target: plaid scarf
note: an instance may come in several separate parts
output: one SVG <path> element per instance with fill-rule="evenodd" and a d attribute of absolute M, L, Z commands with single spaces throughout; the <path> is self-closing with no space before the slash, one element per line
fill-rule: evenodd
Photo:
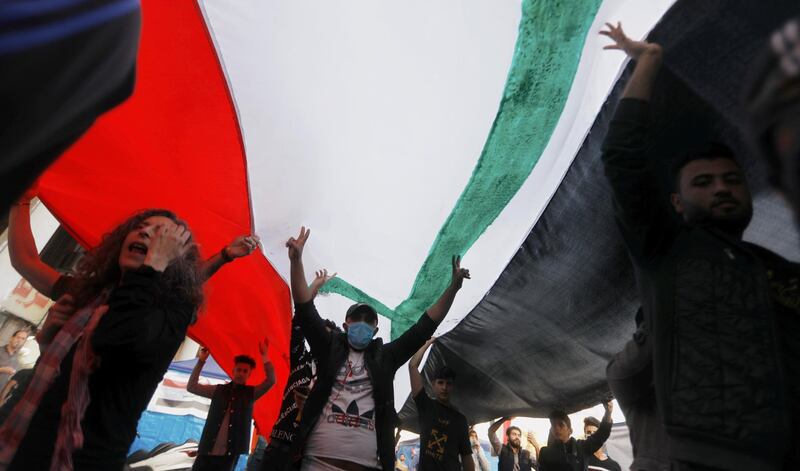
<path fill-rule="evenodd" d="M 44 395 L 49 389 L 59 374 L 62 361 L 76 343 L 80 342 L 75 353 L 70 381 L 68 397 L 62 408 L 62 416 L 59 425 L 59 436 L 50 470 L 72 470 L 71 454 L 73 450 L 82 446 L 84 438 L 79 424 L 89 403 L 88 390 L 88 378 L 95 365 L 95 360 L 90 344 L 91 335 L 98 322 L 108 309 L 105 303 L 108 293 L 104 293 L 92 302 L 75 312 L 57 333 L 40 358 L 28 388 L 5 422 L 0 429 L 0 471 L 7 469 L 26 434 L 30 423 Z M 58 302 L 66 300 L 63 296 Z"/>

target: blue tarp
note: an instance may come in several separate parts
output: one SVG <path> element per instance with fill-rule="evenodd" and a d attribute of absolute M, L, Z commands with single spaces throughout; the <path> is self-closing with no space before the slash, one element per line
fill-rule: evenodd
<path fill-rule="evenodd" d="M 149 411 L 145 411 L 140 418 L 137 430 L 137 436 L 130 449 L 129 454 L 141 449 L 148 451 L 152 449 L 157 445 L 166 442 L 183 443 L 189 439 L 193 439 L 199 442 L 206 420 L 189 415 L 173 415 Z M 244 469 L 246 463 L 247 455 L 242 455 L 235 469 L 239 471 Z"/>

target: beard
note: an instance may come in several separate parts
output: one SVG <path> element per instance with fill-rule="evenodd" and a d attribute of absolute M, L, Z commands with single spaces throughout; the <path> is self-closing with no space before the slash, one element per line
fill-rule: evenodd
<path fill-rule="evenodd" d="M 725 233 L 740 236 L 748 226 L 752 218 L 753 213 L 751 204 L 742 203 L 737 201 L 739 205 L 732 211 L 721 212 L 715 208 L 706 208 L 694 205 L 684 200 L 685 209 L 684 218 L 689 223 L 707 224 Z"/>

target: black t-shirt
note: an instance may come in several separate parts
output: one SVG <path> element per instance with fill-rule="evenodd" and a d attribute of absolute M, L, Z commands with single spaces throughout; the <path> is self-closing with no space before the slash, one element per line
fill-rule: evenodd
<path fill-rule="evenodd" d="M 621 466 L 615 461 L 609 457 L 603 461 L 599 460 L 595 455 L 591 455 L 586 458 L 586 463 L 588 471 L 621 471 Z"/>
<path fill-rule="evenodd" d="M 468 424 L 465 416 L 457 411 L 443 404 L 428 397 L 424 390 L 417 394 L 414 398 L 418 411 L 420 426 L 420 454 L 419 471 L 460 471 L 461 467 L 460 456 L 472 454 L 471 445 L 469 439 Z"/>

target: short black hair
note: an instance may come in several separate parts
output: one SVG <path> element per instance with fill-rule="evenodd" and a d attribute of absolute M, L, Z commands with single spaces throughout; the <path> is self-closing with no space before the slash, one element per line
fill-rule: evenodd
<path fill-rule="evenodd" d="M 456 374 L 454 370 L 448 366 L 442 366 L 436 370 L 433 379 L 435 380 L 444 379 L 455 380 Z"/>
<path fill-rule="evenodd" d="M 565 422 L 567 426 L 571 428 L 571 421 L 567 413 L 563 410 L 555 410 L 550 413 L 548 417 L 551 422 L 558 420 Z"/>
<path fill-rule="evenodd" d="M 519 427 L 515 426 L 511 425 L 513 426 L 509 426 L 506 430 L 506 435 L 507 437 L 510 436 L 511 431 L 516 430 L 521 436 L 522 432 L 521 429 Z"/>
<path fill-rule="evenodd" d="M 365 322 L 372 323 L 372 322 L 377 323 L 378 319 L 376 310 L 371 306 L 365 303 L 359 303 L 352 305 L 348 310 L 345 319 L 349 319 L 353 317 L 357 317 Z"/>
<path fill-rule="evenodd" d="M 256 361 L 251 357 L 247 355 L 239 355 L 234 358 L 234 364 L 238 364 L 241 363 L 248 364 L 253 370 L 256 366 Z"/>
<path fill-rule="evenodd" d="M 740 168 L 742 168 L 733 151 L 729 146 L 720 142 L 711 141 L 702 146 L 686 151 L 676 156 L 672 163 L 673 190 L 676 191 L 680 189 L 680 179 L 681 171 L 690 163 L 699 160 L 706 160 L 727 159 L 732 161 Z"/>
<path fill-rule="evenodd" d="M 585 418 L 584 419 L 584 427 L 589 426 L 599 427 L 600 426 L 600 422 L 597 418 L 590 416 Z"/>

